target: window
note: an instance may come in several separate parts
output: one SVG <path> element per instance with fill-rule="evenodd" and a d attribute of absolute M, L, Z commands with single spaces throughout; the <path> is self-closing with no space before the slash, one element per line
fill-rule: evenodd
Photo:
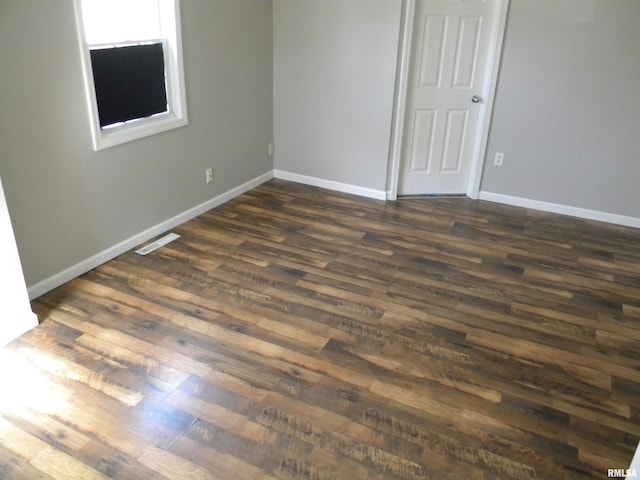
<path fill-rule="evenodd" d="M 180 34 L 179 0 L 74 0 L 81 48 L 86 91 L 94 149 L 99 150 L 186 125 L 187 118 Z"/>

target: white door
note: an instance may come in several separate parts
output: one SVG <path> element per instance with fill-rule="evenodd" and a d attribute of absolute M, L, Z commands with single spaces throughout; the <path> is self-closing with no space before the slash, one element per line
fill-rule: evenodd
<path fill-rule="evenodd" d="M 477 140 L 480 111 L 484 105 L 485 78 L 495 17 L 496 0 L 416 0 L 411 46 L 401 163 L 398 187 L 398 195 L 435 194 L 460 194 L 466 192 L 472 158 Z"/>

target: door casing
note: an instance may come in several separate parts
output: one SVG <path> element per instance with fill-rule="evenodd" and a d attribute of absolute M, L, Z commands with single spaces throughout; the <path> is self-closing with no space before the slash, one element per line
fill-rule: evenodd
<path fill-rule="evenodd" d="M 510 0 L 496 0 L 494 28 L 491 34 L 486 74 L 481 96 L 486 100 L 479 114 L 476 138 L 472 156 L 466 194 L 469 198 L 478 199 L 485 158 L 488 138 L 502 50 Z M 416 0 L 403 0 L 402 9 L 402 19 L 398 65 L 396 77 L 396 86 L 395 99 L 392 123 L 392 132 L 389 167 L 387 178 L 387 200 L 397 200 L 400 167 L 403 153 L 403 136 L 404 132 L 413 30 L 415 12 Z"/>

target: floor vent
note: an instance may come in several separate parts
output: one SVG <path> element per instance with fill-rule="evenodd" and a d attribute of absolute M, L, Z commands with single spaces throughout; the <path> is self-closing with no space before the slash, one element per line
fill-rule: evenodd
<path fill-rule="evenodd" d="M 170 233 L 155 241 L 137 250 L 134 252 L 140 255 L 146 255 L 154 251 L 163 246 L 164 246 L 180 237 L 180 235 L 174 233 Z"/>

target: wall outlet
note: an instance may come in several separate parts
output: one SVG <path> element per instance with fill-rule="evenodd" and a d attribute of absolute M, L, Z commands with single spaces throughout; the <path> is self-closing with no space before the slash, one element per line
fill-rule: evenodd
<path fill-rule="evenodd" d="M 207 168 L 205 172 L 206 182 L 206 183 L 210 183 L 213 182 L 214 177 L 214 173 L 212 168 Z"/>
<path fill-rule="evenodd" d="M 274 143 L 272 142 L 268 144 L 268 154 L 270 157 L 274 155 Z"/>
<path fill-rule="evenodd" d="M 498 166 L 502 166 L 504 161 L 504 153 L 500 152 L 497 152 L 494 159 L 494 165 Z"/>

